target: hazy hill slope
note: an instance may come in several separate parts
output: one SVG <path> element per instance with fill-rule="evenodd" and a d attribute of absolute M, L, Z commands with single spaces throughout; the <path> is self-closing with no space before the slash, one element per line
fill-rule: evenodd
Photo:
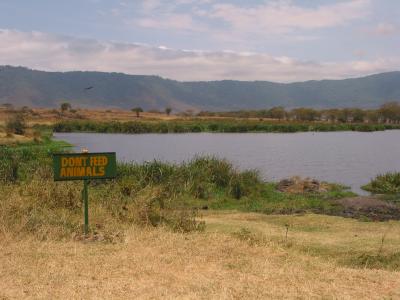
<path fill-rule="evenodd" d="M 0 103 L 11 103 L 17 106 L 24 105 L 39 107 L 57 107 L 62 102 L 67 101 L 76 106 L 87 107 L 110 107 L 131 108 L 135 106 L 140 106 L 145 109 L 163 109 L 168 105 L 177 110 L 183 110 L 191 108 L 213 110 L 253 109 L 266 108 L 279 105 L 287 107 L 296 107 L 303 106 L 320 108 L 325 107 L 376 107 L 387 101 L 400 101 L 400 72 L 384 73 L 356 79 L 313 81 L 286 84 L 261 81 L 252 82 L 238 81 L 179 82 L 155 76 L 129 75 L 118 73 L 86 72 L 50 72 L 36 71 L 20 67 L 2 66 L 0 70 Z M 84 89 L 93 86 L 90 90 Z"/>

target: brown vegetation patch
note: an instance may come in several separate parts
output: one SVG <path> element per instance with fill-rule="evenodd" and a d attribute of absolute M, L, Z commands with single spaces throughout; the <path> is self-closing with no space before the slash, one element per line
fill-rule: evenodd
<path fill-rule="evenodd" d="M 315 179 L 303 178 L 296 176 L 288 179 L 284 179 L 279 182 L 277 188 L 279 191 L 287 193 L 296 194 L 314 192 L 325 192 L 329 191 L 332 187 L 332 185 L 327 183 L 321 182 Z"/>

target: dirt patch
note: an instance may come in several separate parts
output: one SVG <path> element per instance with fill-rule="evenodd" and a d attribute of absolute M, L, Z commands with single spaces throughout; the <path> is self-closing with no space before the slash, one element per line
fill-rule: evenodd
<path fill-rule="evenodd" d="M 400 207 L 394 204 L 380 199 L 376 197 L 368 196 L 361 196 L 357 197 L 353 197 L 340 199 L 336 200 L 331 200 L 335 203 L 338 204 L 344 208 L 339 214 L 346 217 L 359 218 L 364 217 L 375 221 L 396 220 L 400 220 Z"/>

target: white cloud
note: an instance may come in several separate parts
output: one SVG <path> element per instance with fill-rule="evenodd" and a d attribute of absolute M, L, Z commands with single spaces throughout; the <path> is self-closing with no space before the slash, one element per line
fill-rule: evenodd
<path fill-rule="evenodd" d="M 147 12 L 150 12 L 162 6 L 162 2 L 159 0 L 145 0 L 144 2 L 143 0 L 142 6 L 143 10 Z"/>
<path fill-rule="evenodd" d="M 373 34 L 383 36 L 388 35 L 392 35 L 398 33 L 400 33 L 399 32 L 398 28 L 394 25 L 389 23 L 381 23 L 377 25 L 372 31 Z"/>
<path fill-rule="evenodd" d="M 191 16 L 187 14 L 169 14 L 161 18 L 141 18 L 137 20 L 133 21 L 133 23 L 142 27 L 157 29 L 157 28 L 168 29 L 190 30 L 194 30 L 200 28 L 195 25 Z"/>
<path fill-rule="evenodd" d="M 370 0 L 352 0 L 345 2 L 340 2 L 335 4 L 323 5 L 313 8 L 308 8 L 294 5 L 292 1 L 276 1 L 270 2 L 254 7 L 246 7 L 230 4 L 214 4 L 211 14 L 211 17 L 224 20 L 227 23 L 235 30 L 247 32 L 282 33 L 299 29 L 315 29 L 324 28 L 342 25 L 354 20 L 362 18 L 369 14 L 371 9 L 371 5 Z"/>
<path fill-rule="evenodd" d="M 192 80 L 219 80 L 226 79 L 249 80 L 266 80 L 284 82 L 309 80 L 313 79 L 353 77 L 391 70 L 400 69 L 400 58 L 395 58 L 378 59 L 373 61 L 360 60 L 348 62 L 311 62 L 301 61 L 288 57 L 274 57 L 267 54 L 253 53 L 240 53 L 229 51 L 208 52 L 170 49 L 162 46 L 158 47 L 153 47 L 137 44 L 127 44 L 115 43 L 53 35 L 39 32 L 24 32 L 12 30 L 0 30 L 0 65 L 20 65 L 42 70 L 53 71 L 87 70 L 113 72 L 124 72 L 130 74 L 159 75 L 168 78 L 187 81 Z"/>
<path fill-rule="evenodd" d="M 291 0 L 279 0 L 265 1 L 258 5 L 250 5 L 245 3 L 235 4 L 223 1 L 205 0 L 177 0 L 173 1 L 159 0 L 148 0 L 142 2 L 136 15 L 126 15 L 124 19 L 126 24 L 133 26 L 158 30 L 167 30 L 169 35 L 172 29 L 173 33 L 186 32 L 193 32 L 200 33 L 216 43 L 224 42 L 233 45 L 243 45 L 239 48 L 249 49 L 250 45 L 258 45 L 266 38 L 274 38 L 294 42 L 303 42 L 319 39 L 319 35 L 314 34 L 311 30 L 330 28 L 345 25 L 355 20 L 359 20 L 371 13 L 372 9 L 371 0 L 354 0 L 342 1 L 335 3 L 309 7 L 300 6 Z M 252 40 L 248 41 L 251 34 Z"/>

